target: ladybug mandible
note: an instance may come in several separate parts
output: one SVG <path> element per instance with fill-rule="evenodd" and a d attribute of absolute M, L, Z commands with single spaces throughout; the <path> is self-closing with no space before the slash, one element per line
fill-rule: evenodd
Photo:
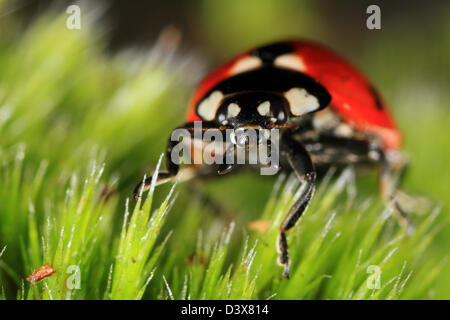
<path fill-rule="evenodd" d="M 386 103 L 369 81 L 356 69 L 332 51 L 316 43 L 300 40 L 293 40 L 274 43 L 251 50 L 238 56 L 211 73 L 200 83 L 190 102 L 185 125 L 178 128 L 185 128 L 195 133 L 193 122 L 201 120 L 203 129 L 215 130 L 257 128 L 267 129 L 280 128 L 279 144 L 281 160 L 286 162 L 286 166 L 294 171 L 299 180 L 306 183 L 305 191 L 289 211 L 279 227 L 277 246 L 279 254 L 278 263 L 284 266 L 283 277 L 289 277 L 290 263 L 286 234 L 296 223 L 306 209 L 314 193 L 316 181 L 316 168 L 354 164 L 374 164 L 380 169 L 379 180 L 379 191 L 384 200 L 393 202 L 401 222 L 407 226 L 411 226 L 408 218 L 394 198 L 397 179 L 407 163 L 402 153 L 398 150 L 402 142 L 402 138 L 389 113 Z M 176 142 L 169 140 L 166 155 L 166 172 L 159 172 L 156 184 L 164 183 L 174 178 L 180 173 L 179 166 L 171 160 L 171 152 Z M 134 193 L 135 199 L 150 186 L 151 177 L 137 186 Z M 213 170 L 221 175 L 232 170 L 234 165 L 224 163 Z M 205 173 L 196 168 L 195 173 Z"/>

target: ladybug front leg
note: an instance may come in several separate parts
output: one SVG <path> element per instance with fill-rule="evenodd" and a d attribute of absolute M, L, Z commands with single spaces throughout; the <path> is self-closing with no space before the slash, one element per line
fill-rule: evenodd
<path fill-rule="evenodd" d="M 174 179 L 178 175 L 179 171 L 179 165 L 172 161 L 172 151 L 175 146 L 180 142 L 176 140 L 172 140 L 172 137 L 169 137 L 167 144 L 166 152 L 165 156 L 166 166 L 166 172 L 162 171 L 158 172 L 158 176 L 156 181 L 156 185 L 162 184 Z M 150 176 L 136 186 L 133 193 L 134 199 L 136 201 L 142 193 L 149 189 L 151 184 L 152 177 Z M 190 132 L 191 139 L 195 139 L 194 132 L 194 122 L 190 122 L 173 130 L 182 129 L 186 129 Z M 194 168 L 187 168 L 183 170 L 183 180 L 188 180 L 193 177 L 194 173 Z M 208 126 L 203 126 L 202 130 L 211 129 L 211 125 L 206 125 Z"/>
<path fill-rule="evenodd" d="M 178 176 L 182 176 L 182 181 L 186 181 L 191 179 L 197 174 L 197 170 L 193 167 L 187 167 L 180 170 L 179 165 L 172 160 L 172 150 L 180 142 L 177 140 L 172 140 L 171 136 L 168 141 L 165 155 L 166 165 L 166 172 L 162 171 L 158 172 L 158 176 L 156 181 L 156 185 L 162 184 L 174 179 Z M 203 131 L 210 130 L 218 130 L 223 131 L 223 128 L 218 128 L 214 122 L 203 121 L 200 127 L 196 127 L 194 122 L 189 122 L 173 130 L 181 129 L 185 129 L 189 132 L 190 138 L 192 140 L 197 138 L 195 134 L 197 130 Z M 150 188 L 152 177 L 150 176 L 136 186 L 133 193 L 136 202 L 141 194 Z M 223 174 L 231 170 L 233 168 L 224 166 L 219 169 L 219 173 Z"/>
<path fill-rule="evenodd" d="M 167 172 L 158 172 L 158 176 L 156 181 L 156 185 L 162 184 L 171 180 L 177 176 L 179 169 L 179 165 L 174 163 L 171 158 L 171 153 L 173 148 L 179 141 L 173 141 L 169 138 L 166 151 L 166 164 Z M 140 195 L 141 194 L 150 188 L 152 177 L 150 176 L 136 186 L 133 193 L 134 200 L 137 201 Z"/>
<path fill-rule="evenodd" d="M 284 266 L 283 277 L 289 278 L 290 270 L 290 260 L 286 235 L 286 232 L 293 228 L 306 209 L 314 193 L 316 178 L 316 172 L 312 161 L 308 153 L 302 144 L 292 138 L 291 133 L 286 133 L 282 138 L 281 142 L 282 152 L 285 156 L 288 162 L 300 181 L 306 183 L 306 190 L 300 198 L 292 206 L 282 222 L 279 229 L 279 233 L 277 241 L 277 247 L 279 255 L 278 261 L 280 265 Z"/>

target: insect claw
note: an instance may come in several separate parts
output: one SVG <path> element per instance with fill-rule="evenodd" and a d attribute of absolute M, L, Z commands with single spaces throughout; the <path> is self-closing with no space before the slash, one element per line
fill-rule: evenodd
<path fill-rule="evenodd" d="M 220 165 L 218 170 L 218 174 L 221 175 L 227 174 L 229 172 L 233 169 L 234 165 L 235 164 L 228 164 L 224 163 Z"/>
<path fill-rule="evenodd" d="M 281 266 L 283 266 L 283 269 L 282 278 L 289 279 L 290 277 L 290 262 L 288 257 L 280 255 L 277 260 L 278 264 Z"/>
<path fill-rule="evenodd" d="M 284 265 L 283 278 L 288 279 L 290 279 L 290 270 L 289 263 L 286 263 L 285 267 Z"/>
<path fill-rule="evenodd" d="M 133 192 L 133 198 L 134 202 L 137 202 L 140 198 L 144 191 L 148 190 L 151 180 L 151 178 L 146 178 L 146 179 L 138 184 L 135 188 Z"/>
<path fill-rule="evenodd" d="M 139 190 L 141 187 L 142 183 L 138 184 L 133 192 L 133 198 L 134 202 L 137 202 L 139 199 Z"/>

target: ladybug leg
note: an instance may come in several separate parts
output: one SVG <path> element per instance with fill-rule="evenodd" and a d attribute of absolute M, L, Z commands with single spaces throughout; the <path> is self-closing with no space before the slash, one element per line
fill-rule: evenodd
<path fill-rule="evenodd" d="M 166 164 L 167 172 L 158 172 L 158 176 L 156 181 L 156 185 L 159 185 L 169 181 L 176 177 L 179 171 L 179 165 L 174 163 L 171 158 L 171 153 L 173 148 L 179 141 L 172 141 L 169 139 L 167 146 L 165 158 L 166 160 Z M 134 200 L 137 201 L 140 195 L 141 194 L 150 188 L 152 177 L 150 176 L 136 186 L 133 193 Z"/>
<path fill-rule="evenodd" d="M 227 159 L 233 152 L 234 154 L 234 145 L 230 145 L 226 150 L 223 157 L 222 164 L 219 165 L 218 172 L 219 175 L 223 175 L 228 173 L 235 167 L 235 163 L 234 162 L 230 163 L 227 163 Z"/>
<path fill-rule="evenodd" d="M 173 179 L 178 175 L 179 171 L 179 165 L 172 161 L 172 151 L 175 146 L 180 142 L 176 140 L 174 141 L 169 137 L 167 144 L 166 152 L 165 156 L 166 166 L 166 172 L 162 171 L 158 172 L 158 176 L 156 181 L 156 185 L 159 185 L 168 182 Z M 140 195 L 151 187 L 152 175 L 136 186 L 133 193 L 134 200 L 137 201 Z M 182 170 L 183 181 L 191 179 L 195 175 L 194 168 L 187 168 Z M 194 124 L 191 122 L 183 125 L 173 130 L 182 129 L 188 129 L 193 140 L 194 136 L 194 131 L 191 129 L 194 128 Z"/>
<path fill-rule="evenodd" d="M 402 226 L 407 230 L 409 234 L 414 234 L 415 229 L 410 217 L 404 209 L 405 206 L 402 203 L 402 199 L 405 199 L 404 194 L 397 189 L 399 180 L 407 165 L 408 161 L 405 155 L 398 151 L 389 151 L 385 152 L 378 150 L 380 158 L 379 161 L 380 166 L 379 183 L 379 192 L 385 202 L 389 203 L 392 202 L 395 208 L 394 213 Z"/>
<path fill-rule="evenodd" d="M 170 136 L 167 145 L 165 157 L 166 165 L 166 172 L 162 171 L 158 172 L 158 176 L 156 181 L 156 185 L 159 185 L 168 182 L 178 176 L 182 175 L 182 181 L 190 180 L 197 174 L 195 169 L 192 167 L 188 167 L 180 170 L 179 165 L 172 161 L 172 149 L 180 142 L 177 140 L 173 141 Z M 134 190 L 133 195 L 135 201 L 137 201 L 141 193 L 144 192 L 150 188 L 152 177 L 148 177 L 142 182 L 137 185 Z M 175 129 L 174 131 L 178 129 L 187 129 L 190 135 L 191 139 L 196 139 L 195 133 L 197 129 L 194 124 L 194 122 L 189 122 Z M 217 127 L 215 123 L 211 122 L 204 121 L 199 129 L 199 130 L 203 131 L 208 130 L 222 130 Z M 228 168 L 227 172 L 232 169 L 233 168 Z M 223 168 L 225 172 L 226 168 Z"/>
<path fill-rule="evenodd" d="M 384 201 L 388 203 L 393 203 L 395 209 L 394 214 L 404 228 L 409 232 L 413 232 L 414 228 L 411 220 L 401 203 L 401 193 L 397 191 L 398 181 L 408 162 L 405 155 L 399 151 L 384 151 L 374 144 L 366 140 L 361 139 L 321 135 L 318 139 L 303 141 L 307 150 L 311 152 L 312 156 L 323 163 L 339 163 L 344 164 L 357 163 L 373 163 L 377 164 L 380 170 L 378 182 L 379 193 Z"/>
<path fill-rule="evenodd" d="M 279 254 L 278 261 L 280 265 L 284 266 L 283 277 L 289 278 L 290 270 L 290 261 L 286 233 L 293 228 L 306 209 L 313 195 L 315 189 L 316 175 L 315 169 L 312 161 L 308 153 L 301 143 L 293 139 L 289 132 L 282 137 L 282 151 L 291 167 L 293 169 L 299 180 L 307 184 L 306 190 L 303 194 L 294 204 L 290 209 L 279 227 L 279 233 L 277 241 L 277 250 Z"/>

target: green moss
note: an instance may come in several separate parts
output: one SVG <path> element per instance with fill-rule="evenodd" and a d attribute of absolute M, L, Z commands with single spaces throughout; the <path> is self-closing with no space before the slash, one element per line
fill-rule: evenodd
<path fill-rule="evenodd" d="M 312 204 L 298 225 L 289 235 L 292 260 L 291 280 L 281 280 L 281 268 L 276 265 L 275 240 L 279 223 L 301 187 L 293 177 L 259 177 L 250 173 L 244 173 L 225 179 L 205 183 L 204 190 L 231 212 L 233 222 L 196 200 L 186 185 L 177 185 L 169 197 L 170 186 L 157 187 L 142 204 L 129 201 L 132 189 L 145 172 L 153 172 L 173 123 L 178 124 L 189 90 L 199 77 L 180 56 L 172 56 L 160 45 L 148 51 L 145 56 L 132 52 L 109 56 L 103 53 L 104 41 L 89 23 L 79 31 L 66 30 L 63 17 L 49 14 L 40 18 L 19 37 L 0 38 L 0 298 L 51 299 L 172 299 L 317 299 L 373 299 L 448 298 L 448 267 L 444 263 L 450 231 L 444 223 L 448 216 L 448 208 L 413 216 L 418 231 L 409 238 L 374 194 L 371 176 L 359 183 L 356 194 L 352 193 L 351 169 L 322 182 Z M 404 187 L 434 198 L 437 207 L 449 198 L 446 182 L 450 178 L 447 164 L 450 154 L 446 137 L 448 121 L 448 96 L 431 88 L 426 90 L 417 83 L 406 83 L 402 90 L 386 89 L 396 106 L 395 112 L 406 135 L 406 147 L 414 161 Z M 33 270 L 47 263 L 56 268 L 56 273 L 33 286 L 25 279 Z M 381 289 L 368 289 L 368 266 L 378 266 L 381 271 Z M 262 234 L 246 227 L 253 220 L 268 221 L 268 229 Z M 411 112 L 411 105 L 440 105 L 423 113 Z M 72 287 L 74 273 L 70 266 L 80 267 L 80 288 Z M 374 70 L 374 78 L 383 79 L 383 74 Z M 374 43 L 373 55 L 379 54 Z M 217 10 L 205 4 L 207 10 Z M 270 193 L 274 183 L 278 186 Z"/>

